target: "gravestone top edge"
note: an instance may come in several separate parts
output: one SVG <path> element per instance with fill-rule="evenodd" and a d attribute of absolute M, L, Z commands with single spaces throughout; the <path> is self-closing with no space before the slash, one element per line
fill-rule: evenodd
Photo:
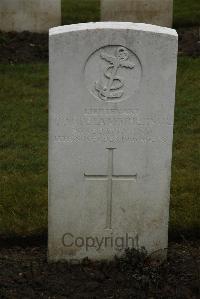
<path fill-rule="evenodd" d="M 168 35 L 178 38 L 178 35 L 175 29 L 168 28 L 155 25 L 142 23 L 122 22 L 91 22 L 89 23 L 83 23 L 54 27 L 49 30 L 49 36 L 57 35 L 70 32 L 88 30 L 108 29 L 129 30 L 141 31 Z"/>

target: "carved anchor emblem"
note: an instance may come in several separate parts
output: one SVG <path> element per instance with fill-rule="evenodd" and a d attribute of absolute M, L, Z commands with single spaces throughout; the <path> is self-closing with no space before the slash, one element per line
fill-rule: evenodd
<path fill-rule="evenodd" d="M 103 74 L 104 80 L 101 78 L 99 81 L 95 82 L 95 88 L 98 93 L 99 98 L 102 100 L 107 101 L 111 101 L 122 97 L 124 93 L 123 87 L 124 85 L 124 80 L 122 77 L 118 76 L 117 75 L 119 69 L 122 68 L 127 68 L 132 69 L 136 66 L 132 62 L 128 60 L 129 58 L 129 54 L 126 48 L 122 47 L 118 47 L 116 51 L 116 55 L 114 56 L 109 55 L 105 52 L 101 52 L 100 56 L 101 58 L 109 63 L 109 65 L 105 70 Z M 106 77 L 107 80 L 105 80 Z"/>

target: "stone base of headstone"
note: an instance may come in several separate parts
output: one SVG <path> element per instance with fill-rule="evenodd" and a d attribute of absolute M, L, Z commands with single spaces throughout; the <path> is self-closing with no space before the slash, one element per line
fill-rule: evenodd
<path fill-rule="evenodd" d="M 11 31 L 19 32 L 26 31 L 41 33 L 44 32 L 48 32 L 49 28 L 61 25 L 61 0 L 0 0 L 0 30 L 8 32 Z"/>

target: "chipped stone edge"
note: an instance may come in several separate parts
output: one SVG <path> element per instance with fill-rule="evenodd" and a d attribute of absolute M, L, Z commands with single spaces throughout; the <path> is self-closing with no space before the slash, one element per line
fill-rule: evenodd
<path fill-rule="evenodd" d="M 57 35 L 69 32 L 74 32 L 86 30 L 112 29 L 127 30 L 131 30 L 148 32 L 162 34 L 173 36 L 177 38 L 178 38 L 178 34 L 177 34 L 176 30 L 170 28 L 154 25 L 142 23 L 122 22 L 93 22 L 89 23 L 83 23 L 68 25 L 55 27 L 50 29 L 49 32 L 49 36 Z"/>

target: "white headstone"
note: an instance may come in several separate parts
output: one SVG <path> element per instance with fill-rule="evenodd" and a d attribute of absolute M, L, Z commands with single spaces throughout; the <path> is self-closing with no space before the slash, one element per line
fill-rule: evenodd
<path fill-rule="evenodd" d="M 111 23 L 94 23 L 73 25 L 54 28 L 50 30 L 50 60 L 49 143 L 49 259 L 53 261 L 64 259 L 81 259 L 87 257 L 96 260 L 113 258 L 115 254 L 120 254 L 128 247 L 144 247 L 150 252 L 166 248 L 168 243 L 168 224 L 172 147 L 177 55 L 177 35 L 175 30 L 145 24 Z"/>
<path fill-rule="evenodd" d="M 9 32 L 10 31 L 22 32 L 23 31 L 37 32 L 38 33 L 46 32 L 52 27 L 61 25 L 61 0 L 0 0 L 0 30 Z"/>
<path fill-rule="evenodd" d="M 161 26 L 172 27 L 173 15 L 173 0 L 101 0 L 101 21 L 119 21 L 132 22 L 147 23 Z"/>

